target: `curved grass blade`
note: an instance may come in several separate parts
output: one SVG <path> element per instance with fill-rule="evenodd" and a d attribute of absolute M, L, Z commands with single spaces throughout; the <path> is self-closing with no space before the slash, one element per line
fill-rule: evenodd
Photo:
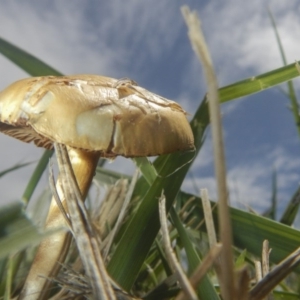
<path fill-rule="evenodd" d="M 139 158 L 134 158 L 132 159 L 141 172 L 148 183 L 149 185 L 153 183 L 157 175 L 156 170 L 153 165 L 148 159 L 147 157 L 137 157 Z"/>
<path fill-rule="evenodd" d="M 187 171 L 188 167 L 183 168 L 184 173 L 173 175 L 169 177 L 165 177 L 174 170 L 172 164 L 168 164 L 168 168 L 165 168 L 161 174 L 164 178 L 156 178 L 150 189 L 148 189 L 144 198 L 138 209 L 138 213 L 134 215 L 119 243 L 116 250 L 113 255 L 108 266 L 108 270 L 112 277 L 124 288 L 128 290 L 130 289 L 143 263 L 160 227 L 158 217 L 158 199 L 163 189 L 167 200 L 167 207 L 170 208 L 175 197 Z M 184 160 L 177 155 L 177 159 L 183 162 L 187 162 Z"/>
<path fill-rule="evenodd" d="M 1 177 L 13 171 L 20 169 L 20 168 L 28 166 L 28 165 L 32 163 L 30 162 L 27 163 L 17 164 L 14 166 L 10 168 L 4 170 L 0 172 L 0 177 Z"/>
<path fill-rule="evenodd" d="M 273 170 L 272 179 L 272 190 L 271 201 L 271 205 L 269 209 L 267 209 L 267 211 L 262 214 L 265 217 L 269 218 L 273 220 L 276 220 L 277 206 L 278 199 L 277 198 L 277 174 L 275 169 Z"/>
<path fill-rule="evenodd" d="M 261 249 L 263 241 L 267 239 L 272 249 L 270 256 L 270 261 L 277 264 L 292 252 L 299 247 L 300 237 L 300 231 L 270 219 L 234 208 L 230 208 L 230 215 L 233 227 L 233 232 L 234 246 L 235 246 L 241 249 L 246 249 L 248 253 L 250 253 L 258 257 L 261 255 Z M 195 198 L 195 202 L 197 205 L 193 211 L 194 215 L 197 216 L 199 223 L 204 217 L 203 208 L 199 197 L 188 193 L 180 192 L 181 200 L 185 202 L 192 197 Z M 213 211 L 213 216 L 216 226 L 219 218 L 217 216 L 218 212 L 217 206 Z M 300 267 L 298 267 L 296 272 L 300 272 Z M 204 232 L 207 229 L 203 228 Z"/>
<path fill-rule="evenodd" d="M 169 210 L 176 196 L 188 170 L 191 164 L 193 159 L 200 149 L 201 139 L 208 121 L 204 125 L 200 122 L 195 121 L 208 119 L 207 106 L 204 101 L 200 106 L 194 118 L 195 122 L 192 121 L 191 125 L 195 138 L 195 152 L 177 153 L 162 156 L 160 166 L 157 170 L 157 175 L 150 188 L 146 181 L 140 181 L 136 190 L 135 194 L 139 193 L 140 197 L 144 197 L 142 202 L 139 207 L 137 213 L 133 216 L 114 253 L 108 265 L 108 271 L 111 275 L 124 289 L 129 290 L 134 282 L 152 244 L 158 232 L 160 227 L 158 211 L 158 201 L 163 189 L 166 197 L 166 204 L 167 210 Z M 153 180 L 150 175 L 147 179 Z M 204 117 L 200 118 L 203 113 Z"/>
<path fill-rule="evenodd" d="M 25 51 L 16 46 L 1 38 L 0 39 L 0 52 L 6 57 L 22 69 L 32 76 L 38 76 L 53 75 L 57 76 L 62 75 L 61 73 L 39 59 Z M 28 203 L 35 189 L 48 163 L 49 159 L 52 155 L 53 151 L 46 150 L 42 156 L 28 183 L 23 195 L 22 198 L 25 203 Z"/>
<path fill-rule="evenodd" d="M 18 66 L 32 76 L 55 75 L 57 76 L 62 74 L 39 59 L 19 48 L 1 38 L 0 39 L 0 53 L 1 53 Z M 49 160 L 54 151 L 45 150 L 36 167 L 32 175 L 23 194 L 22 198 L 25 204 L 27 204 L 31 197 L 42 175 L 45 170 Z M 20 258 L 25 254 L 21 252 L 13 258 L 15 266 L 19 266 Z M 14 268 L 13 272 L 17 271 L 18 267 Z M 12 276 L 16 275 L 14 273 Z"/>
<path fill-rule="evenodd" d="M 288 81 L 287 84 L 288 93 L 287 96 L 290 101 L 290 107 L 294 118 L 295 124 L 297 128 L 298 134 L 300 137 L 300 124 L 299 105 L 294 86 L 292 81 Z M 296 196 L 299 191 L 299 188 L 296 194 L 292 198 L 285 211 L 280 221 L 281 222 L 288 225 L 292 225 L 299 209 L 299 200 L 300 199 L 296 200 Z M 279 49 L 283 64 L 287 66 L 287 61 L 284 49 L 276 24 L 275 19 L 270 9 L 268 9 L 269 16 L 271 21 L 272 25 L 276 38 L 277 44 Z"/>
<path fill-rule="evenodd" d="M 1 53 L 10 60 L 22 69 L 32 76 L 36 76 L 55 75 L 57 76 L 62 74 L 53 68 L 27 52 L 1 38 L 0 39 L 0 53 Z"/>
<path fill-rule="evenodd" d="M 194 271 L 194 270 L 201 262 L 200 258 L 195 250 L 193 245 L 190 240 L 175 211 L 172 207 L 171 210 L 171 214 L 173 222 L 178 231 L 183 243 L 186 250 L 189 266 L 190 273 Z M 198 294 L 201 299 L 219 299 L 219 297 L 208 277 L 206 276 L 202 281 L 198 289 Z M 154 169 L 152 164 L 148 161 L 141 161 L 139 160 L 135 162 L 138 166 L 142 165 L 141 171 L 144 177 L 149 185 L 153 183 L 155 179 L 156 174 L 156 170 Z"/>
<path fill-rule="evenodd" d="M 22 203 L 16 202 L 18 203 L 13 203 L 0 209 L 0 229 L 1 227 L 0 236 L 0 259 L 4 257 L 9 254 L 12 254 L 18 251 L 23 249 L 28 246 L 38 243 L 41 239 L 45 237 L 45 234 L 40 232 L 27 217 L 24 212 Z"/>
<path fill-rule="evenodd" d="M 152 222 L 157 223 L 157 208 L 152 207 L 157 205 L 155 200 L 160 194 L 162 189 L 165 189 L 165 193 L 167 197 L 167 206 L 170 207 L 177 193 L 185 175 L 191 163 L 193 155 L 187 155 L 183 158 L 176 154 L 158 158 L 155 163 L 158 172 L 162 177 L 157 177 L 150 190 L 145 181 L 142 180 L 137 190 L 139 194 L 145 195 L 145 198 L 137 213 L 132 220 L 123 236 L 130 237 L 130 241 L 136 245 L 127 250 L 124 254 L 129 255 L 128 263 L 124 269 L 124 272 L 118 276 L 125 286 L 130 287 L 134 280 L 140 267 L 140 263 L 146 255 L 156 235 L 158 229 L 155 225 L 153 229 L 149 230 Z M 296 63 L 261 75 L 256 77 L 244 80 L 220 89 L 221 102 L 225 102 L 240 97 L 254 93 L 299 76 L 298 63 Z M 29 55 L 25 52 L 1 39 L 1 47 L 0 52 L 20 66 L 31 75 L 50 75 L 50 72 L 57 72 L 51 75 L 59 75 L 58 72 L 40 61 Z M 195 117 L 192 122 L 192 127 L 197 131 L 195 135 L 196 149 L 196 155 L 199 150 L 203 139 L 203 135 L 208 123 L 206 102 L 203 101 Z M 123 237 L 109 265 L 109 268 L 113 274 L 119 270 L 121 266 L 116 267 L 123 250 L 128 246 L 128 240 Z M 147 240 L 141 252 L 138 244 Z M 148 216 L 140 223 L 145 226 L 143 227 L 138 223 L 139 219 L 143 219 L 144 215 Z M 38 68 L 32 67 L 32 60 L 37 64 Z M 178 167 L 182 167 L 179 171 L 170 176 Z M 130 273 L 126 272 L 132 267 L 132 262 L 135 266 Z M 10 49 L 14 55 L 10 55 L 6 50 Z M 128 280 L 121 278 L 128 276 Z M 138 261 L 134 260 L 137 254 Z M 145 189 L 141 190 L 144 184 Z M 22 57 L 26 61 L 22 62 Z M 148 232 L 152 234 L 147 236 Z M 121 260 L 125 260 L 123 256 Z M 154 219 L 150 218 L 154 216 Z"/>
<path fill-rule="evenodd" d="M 189 269 L 190 276 L 201 263 L 201 260 L 183 225 L 174 208 L 172 207 L 170 211 L 172 221 L 179 234 L 181 240 L 186 253 Z M 197 294 L 198 292 L 199 299 L 214 299 L 218 300 L 220 299 L 215 289 L 208 276 L 206 275 L 201 281 L 197 289 Z"/>
<path fill-rule="evenodd" d="M 298 187 L 298 188 L 289 202 L 280 220 L 281 223 L 291 226 L 293 223 L 297 215 L 299 209 L 300 201 L 300 187 Z"/>
<path fill-rule="evenodd" d="M 127 227 L 116 249 L 108 266 L 108 270 L 112 277 L 125 289 L 129 290 L 134 282 L 145 258 L 155 238 L 159 229 L 157 201 L 163 189 L 166 196 L 168 210 L 170 208 L 185 176 L 194 158 L 198 153 L 201 147 L 205 130 L 209 123 L 207 103 L 205 98 L 191 122 L 191 127 L 194 134 L 196 150 L 194 154 L 185 154 L 184 157 L 177 153 L 160 157 L 154 162 L 158 175 L 150 188 L 146 180 L 142 177 L 136 186 L 135 195 L 139 195 L 141 199 L 143 199 L 136 213 L 132 218 Z M 261 75 L 256 77 L 244 80 L 220 89 L 221 102 L 224 102 L 260 91 L 293 78 L 299 76 L 298 63 L 296 63 Z"/>
<path fill-rule="evenodd" d="M 298 132 L 299 137 L 300 135 L 300 121 L 299 108 L 299 104 L 297 99 L 296 94 L 292 81 L 288 81 L 287 84 L 288 91 L 288 95 L 287 95 L 290 100 L 291 110 L 293 114 L 294 119 Z M 287 65 L 287 61 L 283 46 L 281 40 L 276 24 L 275 19 L 270 9 L 268 11 L 269 15 L 276 38 L 277 44 L 279 49 L 283 64 L 286 66 Z"/>
<path fill-rule="evenodd" d="M 25 204 L 27 204 L 31 198 L 32 195 L 40 179 L 48 164 L 50 159 L 53 154 L 53 150 L 45 150 L 36 167 L 34 171 L 31 176 L 31 177 L 28 183 L 22 196 L 22 200 L 23 200 Z"/>
<path fill-rule="evenodd" d="M 257 76 L 246 79 L 227 86 L 223 87 L 219 89 L 220 95 L 220 100 L 222 104 L 228 101 L 259 92 L 277 85 L 286 82 L 299 76 L 300 74 L 300 70 L 299 61 L 288 65 Z"/>
<path fill-rule="evenodd" d="M 25 253 L 24 251 L 16 252 L 24 249 L 29 246 L 33 246 L 39 243 L 45 237 L 57 232 L 58 230 L 45 232 L 41 232 L 32 222 L 27 216 L 24 211 L 24 206 L 22 202 L 15 202 L 1 208 L 0 211 L 0 255 L 1 265 L 6 268 L 0 270 L 0 296 L 5 294 L 5 288 L 9 286 L 9 282 L 10 278 L 14 278 L 19 269 L 21 263 L 24 257 Z M 6 273 L 8 269 L 10 273 L 8 277 Z M 9 255 L 10 255 L 10 258 L 4 258 Z"/>
<path fill-rule="evenodd" d="M 296 300 L 300 299 L 300 294 L 298 293 L 289 292 L 283 291 L 276 291 L 276 290 L 272 292 L 273 299 L 276 300 Z"/>

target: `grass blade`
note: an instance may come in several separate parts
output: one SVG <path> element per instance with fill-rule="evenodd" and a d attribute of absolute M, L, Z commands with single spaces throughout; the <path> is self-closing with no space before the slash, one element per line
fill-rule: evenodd
<path fill-rule="evenodd" d="M 10 168 L 4 170 L 0 172 L 0 177 L 2 177 L 7 174 L 13 171 L 17 170 L 30 164 L 31 164 L 30 162 L 28 163 L 16 164 L 16 165 Z"/>
<path fill-rule="evenodd" d="M 194 134 L 196 150 L 193 154 L 189 153 L 184 155 L 178 153 L 169 155 L 160 156 L 155 160 L 154 165 L 159 176 L 157 176 L 150 188 L 146 180 L 142 177 L 137 184 L 135 192 L 135 196 L 139 195 L 142 201 L 136 213 L 132 218 L 125 231 L 108 266 L 108 270 L 112 277 L 125 289 L 130 289 L 154 240 L 159 228 L 157 202 L 163 189 L 166 196 L 168 210 L 173 202 L 181 184 L 193 160 L 197 155 L 201 147 L 205 130 L 209 123 L 208 110 L 206 99 L 203 100 L 190 124 Z M 261 75 L 254 78 L 247 79 L 226 87 L 220 89 L 220 101 L 224 102 L 253 93 L 258 92 L 264 89 L 291 79 L 299 75 L 298 67 L 298 63 L 296 63 Z M 178 168 L 182 169 L 174 173 Z"/>
<path fill-rule="evenodd" d="M 174 208 L 172 207 L 170 211 L 172 221 L 179 234 L 181 240 L 186 252 L 189 269 L 189 274 L 191 275 L 201 263 L 200 257 L 196 251 L 194 245 L 193 245 Z M 199 298 L 202 299 L 214 299 L 218 300 L 220 299 L 215 289 L 208 276 L 204 276 L 197 290 Z"/>
<path fill-rule="evenodd" d="M 26 216 L 24 212 L 22 203 L 17 202 L 1 208 L 0 213 L 0 226 L 1 230 L 0 235 L 0 259 L 8 255 L 16 252 L 23 249 L 28 246 L 31 246 L 38 243 L 41 239 L 45 237 L 45 234 L 40 232 L 32 223 Z"/>
<path fill-rule="evenodd" d="M 165 194 L 167 210 L 169 210 L 183 181 L 195 155 L 194 151 L 185 153 L 178 153 L 161 156 L 158 170 L 155 179 L 150 188 L 145 179 L 138 182 L 135 194 L 139 194 L 141 198 L 144 198 L 138 209 L 137 213 L 133 216 L 114 253 L 108 265 L 108 270 L 111 275 L 124 289 L 129 290 L 134 282 L 152 244 L 159 230 L 158 201 L 163 189 Z M 204 125 L 200 122 L 192 122 L 192 129 L 195 137 L 196 153 L 199 151 L 201 143 L 201 137 L 208 122 Z M 208 121 L 207 107 L 205 103 L 202 103 L 194 118 L 199 119 L 200 115 L 205 114 Z M 151 181 L 151 177 L 146 177 Z"/>
<path fill-rule="evenodd" d="M 291 226 L 293 223 L 297 215 L 299 209 L 300 199 L 300 188 L 299 186 L 297 190 L 294 194 L 292 198 L 286 208 L 280 220 L 281 223 Z"/>
<path fill-rule="evenodd" d="M 220 268 L 222 268 L 222 273 L 220 273 L 220 284 L 222 297 L 226 300 L 230 300 L 237 299 L 235 292 L 235 282 L 233 266 L 232 239 L 232 234 L 231 223 L 229 217 L 228 188 L 227 190 L 225 155 L 223 133 L 218 85 L 211 58 L 202 30 L 199 17 L 195 11 L 191 12 L 187 6 L 182 6 L 181 10 L 188 28 L 188 33 L 192 47 L 202 65 L 206 81 L 207 89 L 207 94 L 209 109 L 209 114 L 211 122 L 212 141 L 213 145 L 214 163 L 215 176 L 217 189 L 219 212 L 219 224 L 220 240 L 222 244 L 222 252 L 220 258 Z"/>
<path fill-rule="evenodd" d="M 300 123 L 299 106 L 294 87 L 292 81 L 288 81 L 290 82 L 287 82 L 288 93 L 288 97 L 290 100 L 291 109 L 293 114 L 294 119 L 298 132 L 299 138 L 300 136 Z M 277 43 L 283 63 L 286 67 L 287 61 L 284 50 L 278 30 L 276 24 L 275 19 L 270 9 L 269 8 L 268 12 L 276 38 Z"/>
<path fill-rule="evenodd" d="M 164 189 L 167 201 L 167 207 L 170 208 L 185 176 L 191 164 L 201 147 L 205 130 L 209 123 L 207 104 L 205 98 L 191 123 L 195 137 L 196 153 L 177 154 L 162 156 L 155 161 L 154 165 L 159 176 L 149 177 L 153 182 L 150 188 L 146 180 L 141 177 L 134 194 L 144 199 L 136 213 L 130 221 L 116 249 L 108 266 L 110 272 L 122 286 L 130 289 L 153 242 L 159 229 L 157 200 Z M 251 234 L 249 239 L 253 242 L 260 233 L 273 238 L 263 237 L 270 240 L 271 247 L 280 249 L 279 254 L 272 252 L 271 257 L 275 254 L 274 261 L 279 257 L 283 258 L 295 243 L 294 237 L 300 238 L 298 232 L 288 227 L 282 227 L 278 228 L 278 223 L 268 220 L 249 214 L 244 215 L 239 211 L 231 210 L 234 222 L 234 243 L 243 247 L 248 246 L 251 251 L 255 252 L 255 247 L 245 240 L 248 236 L 247 229 Z M 299 67 L 298 62 L 261 75 L 238 82 L 220 89 L 220 99 L 221 103 L 252 94 L 299 76 Z M 0 38 L 0 52 L 30 74 L 34 76 L 43 75 L 61 75 L 57 71 L 33 56 L 5 41 Z M 283 244 L 284 233 L 279 234 L 280 238 L 276 239 L 276 231 L 270 231 L 268 226 L 272 226 L 282 232 L 288 232 L 286 239 L 287 244 Z M 244 223 L 249 216 L 250 223 Z M 241 219 L 241 214 L 245 219 Z M 251 226 L 254 221 L 255 226 Z M 239 228 L 239 224 L 244 225 Z"/>
<path fill-rule="evenodd" d="M 10 60 L 22 69 L 32 76 L 56 75 L 57 76 L 62 74 L 56 70 L 45 63 L 34 56 L 16 46 L 1 38 L 0 39 L 0 53 L 1 53 Z"/>
<path fill-rule="evenodd" d="M 230 216 L 233 227 L 233 245 L 241 249 L 246 249 L 247 252 L 260 257 L 261 253 L 261 246 L 264 240 L 268 240 L 270 245 L 273 250 L 270 255 L 270 262 L 278 263 L 299 247 L 300 231 L 275 221 L 270 219 L 234 208 L 230 208 Z M 204 218 L 203 208 L 201 203 L 199 197 L 187 193 L 181 192 L 180 195 L 184 202 L 193 197 L 195 198 L 195 203 L 199 203 L 193 211 L 199 222 Z M 213 213 L 215 224 L 218 224 L 218 209 L 216 208 Z M 298 267 L 296 272 L 300 272 L 300 268 Z M 207 231 L 204 227 L 203 231 Z"/>
<path fill-rule="evenodd" d="M 40 179 L 48 164 L 50 159 L 53 154 L 53 151 L 49 150 L 45 150 L 36 167 L 30 178 L 29 182 L 28 182 L 24 192 L 22 196 L 22 200 L 23 200 L 25 204 L 27 204 L 31 198 L 32 195 Z"/>
<path fill-rule="evenodd" d="M 235 99 L 262 91 L 280 84 L 300 76 L 300 72 L 299 61 L 288 65 L 257 76 L 246 79 L 224 87 L 219 89 L 221 104 L 229 101 Z"/>
<path fill-rule="evenodd" d="M 38 76 L 53 75 L 57 76 L 62 75 L 61 73 L 39 59 L 25 51 L 16 46 L 1 38 L 0 39 L 0 53 L 2 54 L 22 69 L 32 76 Z M 43 173 L 53 152 L 46 149 L 40 160 L 29 181 L 22 197 L 25 203 L 28 203 L 32 195 L 35 188 Z"/>

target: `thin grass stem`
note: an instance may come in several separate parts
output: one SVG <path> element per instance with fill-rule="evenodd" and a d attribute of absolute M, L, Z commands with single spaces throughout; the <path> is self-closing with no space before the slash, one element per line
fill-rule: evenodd
<path fill-rule="evenodd" d="M 232 230 L 229 216 L 228 199 L 228 193 L 226 179 L 225 155 L 224 150 L 221 119 L 219 95 L 217 81 L 214 73 L 212 61 L 201 28 L 199 18 L 195 12 L 190 12 L 188 6 L 182 7 L 182 12 L 189 30 L 189 37 L 193 48 L 203 67 L 208 89 L 207 97 L 209 106 L 209 113 L 211 122 L 215 167 L 215 171 L 217 183 L 219 214 L 219 227 L 221 242 L 223 245 L 223 249 L 221 258 L 222 280 L 220 283 L 222 295 L 225 300 L 232 300 L 236 299 L 234 286 L 233 256 L 231 247 L 232 243 Z"/>

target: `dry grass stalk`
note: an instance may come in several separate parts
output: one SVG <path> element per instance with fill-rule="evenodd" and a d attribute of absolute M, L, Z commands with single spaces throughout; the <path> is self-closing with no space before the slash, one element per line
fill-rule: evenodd
<path fill-rule="evenodd" d="M 49 174 L 49 181 L 50 189 L 59 209 L 63 216 L 68 226 L 70 231 L 72 230 L 72 225 L 70 220 L 62 203 L 56 188 L 55 180 L 54 176 L 53 169 L 52 161 L 50 161 Z"/>
<path fill-rule="evenodd" d="M 193 288 L 196 288 L 202 279 L 214 263 L 215 263 L 221 252 L 222 246 L 221 244 L 214 244 L 216 245 L 212 246 L 210 250 L 203 260 L 201 264 L 197 268 L 189 279 L 190 283 Z M 185 295 L 182 290 L 176 298 L 176 300 L 184 300 L 186 299 L 186 295 Z"/>
<path fill-rule="evenodd" d="M 210 248 L 214 247 L 217 243 L 217 240 L 215 228 L 213 220 L 211 204 L 209 200 L 208 192 L 207 189 L 201 189 L 201 201 L 202 201 L 205 220 L 206 227 L 207 229 L 208 237 Z M 215 261 L 215 269 L 219 282 L 223 281 L 222 280 L 222 271 L 220 261 L 220 259 Z"/>
<path fill-rule="evenodd" d="M 63 289 L 59 293 L 49 299 L 50 300 L 75 299 L 77 300 L 90 299 L 96 299 L 93 295 L 91 286 L 88 278 L 84 275 L 79 272 L 76 272 L 73 267 L 71 268 L 64 265 L 60 273 L 57 278 L 50 279 L 59 285 Z M 137 300 L 142 299 L 134 297 L 123 291 L 117 287 L 113 287 L 117 300 Z"/>
<path fill-rule="evenodd" d="M 268 240 L 264 240 L 263 242 L 262 255 L 262 276 L 265 277 L 269 272 L 269 257 L 271 250 L 270 248 L 269 250 L 269 244 Z M 272 296 L 271 295 L 267 295 L 265 298 L 265 300 L 271 300 L 272 298 Z"/>
<path fill-rule="evenodd" d="M 212 131 L 212 135 L 214 151 L 215 169 L 218 190 L 219 220 L 220 236 L 223 249 L 221 258 L 222 280 L 220 283 L 222 296 L 226 300 L 232 300 L 236 299 L 234 285 L 233 256 L 231 247 L 232 243 L 232 235 L 228 204 L 228 194 L 226 182 L 226 174 L 225 159 L 222 132 L 221 116 L 220 111 L 218 88 L 217 81 L 213 69 L 212 61 L 202 32 L 200 26 L 200 20 L 195 12 L 191 12 L 187 6 L 183 6 L 181 10 L 189 30 L 188 34 L 193 48 L 199 59 L 202 63 L 208 87 L 208 100 Z"/>
<path fill-rule="evenodd" d="M 300 248 L 298 248 L 272 270 L 256 284 L 256 286 L 250 291 L 249 296 L 249 300 L 258 300 L 262 299 L 268 295 L 289 273 L 293 271 L 293 270 L 300 262 Z"/>
<path fill-rule="evenodd" d="M 97 299 L 110 300 L 115 300 L 116 298 L 112 288 L 100 253 L 100 249 L 97 236 L 85 208 L 84 203 L 75 178 L 73 172 L 69 159 L 67 151 L 65 146 L 60 144 L 55 144 L 55 148 L 60 172 L 62 179 L 62 185 L 65 195 L 71 220 L 73 233 L 85 271 L 91 282 L 93 294 Z"/>
<path fill-rule="evenodd" d="M 270 248 L 269 250 L 269 244 L 268 240 L 264 240 L 263 242 L 262 257 L 262 276 L 265 277 L 269 272 L 269 257 L 271 250 Z"/>
<path fill-rule="evenodd" d="M 256 282 L 259 282 L 262 278 L 263 277 L 262 274 L 262 269 L 261 262 L 256 260 L 254 261 L 255 269 L 255 276 Z"/>
<path fill-rule="evenodd" d="M 85 299 L 92 295 L 92 290 L 90 285 L 88 282 L 88 278 L 79 272 L 77 272 L 72 268 L 63 265 L 62 269 L 57 278 L 52 278 L 51 280 L 56 283 L 62 288 L 61 292 L 50 298 L 50 300 L 67 299 L 74 297 L 83 296 Z"/>
<path fill-rule="evenodd" d="M 169 263 L 173 270 L 177 275 L 182 289 L 183 289 L 186 299 L 199 300 L 187 277 L 182 269 L 180 264 L 176 258 L 171 245 L 168 228 L 167 222 L 166 207 L 166 200 L 164 195 L 162 194 L 159 200 L 159 214 L 161 226 L 162 236 L 163 242 L 163 246 L 166 253 L 166 257 Z"/>
<path fill-rule="evenodd" d="M 236 278 L 235 282 L 236 286 L 236 299 L 243 300 L 248 300 L 248 295 L 250 279 L 247 267 L 245 267 L 237 271 L 236 272 Z"/>
<path fill-rule="evenodd" d="M 217 241 L 216 233 L 214 224 L 213 219 L 211 205 L 210 203 L 207 189 L 201 189 L 201 199 L 202 201 L 204 214 L 205 220 L 208 236 L 210 248 L 211 248 L 216 245 Z"/>
<path fill-rule="evenodd" d="M 104 198 L 99 207 L 94 208 L 92 214 L 93 223 L 97 230 L 103 242 L 101 245 L 101 247 L 105 246 L 107 239 L 106 240 L 107 235 L 111 232 L 111 229 L 115 223 L 118 217 L 124 201 L 127 192 L 128 186 L 128 179 L 119 179 L 113 186 L 109 187 Z"/>
<path fill-rule="evenodd" d="M 182 221 L 185 222 L 188 217 L 189 217 L 191 212 L 194 210 L 195 202 L 195 197 L 192 197 L 186 201 L 182 207 L 179 212 L 179 216 Z"/>
<path fill-rule="evenodd" d="M 132 178 L 130 186 L 125 198 L 125 201 L 124 201 L 120 211 L 115 225 L 108 238 L 108 242 L 103 251 L 103 256 L 104 260 L 105 260 L 108 254 L 116 234 L 118 231 L 124 219 L 131 197 L 139 175 L 139 171 L 137 168 Z"/>

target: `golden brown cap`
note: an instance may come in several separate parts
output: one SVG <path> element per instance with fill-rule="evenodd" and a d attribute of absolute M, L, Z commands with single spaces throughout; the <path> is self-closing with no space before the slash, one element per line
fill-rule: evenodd
<path fill-rule="evenodd" d="M 194 145 L 193 135 L 184 110 L 176 103 L 154 94 L 138 86 L 135 82 L 128 79 L 116 79 L 94 75 L 74 75 L 57 77 L 52 76 L 28 78 L 15 82 L 0 93 L 0 131 L 26 142 L 34 141 L 35 145 L 49 149 L 53 148 L 53 142 L 58 142 L 75 148 L 84 149 L 88 151 L 100 151 L 103 157 L 114 157 L 120 154 L 127 157 L 144 156 L 151 156 L 192 149 Z"/>

